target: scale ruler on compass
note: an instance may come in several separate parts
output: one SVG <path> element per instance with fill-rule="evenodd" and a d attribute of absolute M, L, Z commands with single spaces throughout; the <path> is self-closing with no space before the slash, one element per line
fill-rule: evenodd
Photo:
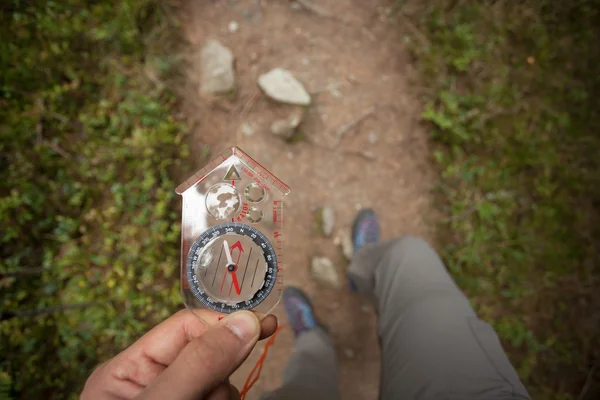
<path fill-rule="evenodd" d="M 261 316 L 268 314 L 278 303 L 283 288 L 284 232 L 284 199 L 290 192 L 289 187 L 282 182 L 265 168 L 237 147 L 232 147 L 215 158 L 205 167 L 195 173 L 175 189 L 183 198 L 182 217 L 181 292 L 184 303 L 193 311 L 207 309 L 226 314 L 239 310 L 254 310 Z"/>

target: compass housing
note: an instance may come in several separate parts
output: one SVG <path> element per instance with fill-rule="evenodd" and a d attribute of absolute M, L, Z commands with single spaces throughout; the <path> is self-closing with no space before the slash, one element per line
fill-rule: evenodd
<path fill-rule="evenodd" d="M 213 227 L 203 232 L 193 244 L 189 250 L 186 266 L 186 276 L 192 292 L 198 301 L 208 308 L 221 313 L 229 313 L 240 310 L 250 310 L 259 306 L 264 300 L 268 298 L 277 281 L 277 257 L 274 249 L 269 240 L 259 231 L 255 228 L 246 224 L 236 223 L 224 223 Z"/>

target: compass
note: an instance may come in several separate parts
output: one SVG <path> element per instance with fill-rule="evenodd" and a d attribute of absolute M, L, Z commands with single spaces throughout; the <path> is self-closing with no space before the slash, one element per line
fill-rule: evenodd
<path fill-rule="evenodd" d="M 255 308 L 265 300 L 276 284 L 278 267 L 276 253 L 268 239 L 258 230 L 250 225 L 234 222 L 229 222 L 214 226 L 203 232 L 191 246 L 187 257 L 186 272 L 191 291 L 195 297 L 202 305 L 215 311 L 228 314 L 240 310 L 247 310 Z"/>
<path fill-rule="evenodd" d="M 213 157 L 208 164 L 191 175 L 175 189 L 182 197 L 181 251 L 180 268 L 181 296 L 185 305 L 208 325 L 215 322 L 202 311 L 207 309 L 222 314 L 228 314 L 240 310 L 250 310 L 262 319 L 274 310 L 282 296 L 285 271 L 285 256 L 284 252 L 286 237 L 284 226 L 284 207 L 290 188 L 254 159 L 237 147 L 232 147 Z"/>

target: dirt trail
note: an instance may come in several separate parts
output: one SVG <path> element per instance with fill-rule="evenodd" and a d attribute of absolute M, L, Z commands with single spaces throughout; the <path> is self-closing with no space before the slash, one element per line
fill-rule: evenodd
<path fill-rule="evenodd" d="M 235 144 L 255 158 L 293 189 L 287 205 L 286 284 L 302 287 L 313 300 L 318 315 L 333 335 L 338 355 L 340 388 L 344 399 L 377 399 L 379 379 L 379 354 L 374 313 L 365 300 L 344 290 L 329 289 L 318 284 L 310 277 L 309 264 L 314 255 L 328 256 L 335 262 L 342 277 L 347 265 L 333 240 L 318 236 L 313 210 L 325 204 L 333 205 L 336 212 L 336 231 L 350 226 L 354 215 L 359 207 L 372 207 L 381 215 L 384 239 L 407 233 L 431 238 L 428 219 L 431 215 L 429 193 L 431 178 L 425 134 L 418 123 L 418 103 L 408 92 L 409 58 L 395 23 L 387 21 L 385 10 L 388 1 L 338 0 L 320 0 L 309 3 L 318 5 L 313 11 L 290 1 L 191 1 L 186 12 L 186 30 L 193 47 L 199 49 L 206 39 L 215 38 L 231 49 L 236 58 L 238 89 L 234 97 L 208 99 L 199 97 L 196 71 L 191 71 L 183 110 L 196 124 L 190 138 L 191 149 L 198 154 L 207 146 L 216 152 Z M 258 90 L 257 77 L 275 67 L 288 68 L 305 86 L 314 98 L 301 129 L 307 140 L 287 143 L 272 135 L 269 128 L 273 121 L 289 113 L 289 108 L 270 101 Z M 282 371 L 293 349 L 294 339 L 291 330 L 287 329 L 281 332 L 266 361 L 260 380 L 248 397 L 254 399 L 281 384 Z M 262 350 L 261 344 L 231 381 L 240 388 Z M 336 144 L 336 130 L 350 123 L 375 106 L 374 112 L 343 135 L 340 142 Z M 243 122 L 253 127 L 255 134 L 248 136 L 240 131 Z M 275 311 L 282 323 L 287 323 L 281 304 Z M 365 150 L 375 155 L 375 159 L 366 159 L 356 153 Z M 233 20 L 240 26 L 236 32 L 230 32 L 229 26 Z"/>

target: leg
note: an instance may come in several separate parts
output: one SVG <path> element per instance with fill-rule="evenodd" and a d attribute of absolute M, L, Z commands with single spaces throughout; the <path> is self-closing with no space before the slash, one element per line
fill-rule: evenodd
<path fill-rule="evenodd" d="M 367 245 L 358 250 L 350 267 L 349 278 L 355 288 L 369 296 L 373 301 L 379 317 L 378 330 L 382 348 L 381 399 L 403 398 L 410 399 L 466 398 L 471 399 L 505 398 L 530 399 L 528 394 L 506 356 L 494 331 L 488 324 L 478 319 L 467 300 L 450 276 L 435 251 L 420 238 L 407 237 L 383 243 Z"/>
<path fill-rule="evenodd" d="M 282 387 L 264 397 L 268 399 L 302 400 L 306 399 L 315 400 L 328 399 L 335 400 L 340 398 L 337 382 L 337 371 L 335 353 L 329 335 L 321 328 L 315 328 L 303 333 L 298 336 L 295 350 L 284 371 L 284 381 Z"/>
<path fill-rule="evenodd" d="M 289 287 L 284 290 L 283 300 L 289 322 L 296 336 L 296 345 L 295 350 L 285 369 L 282 387 L 264 396 L 264 399 L 278 399 L 293 400 L 298 399 L 323 400 L 327 399 L 336 400 L 340 398 L 338 386 L 336 360 L 334 348 L 330 337 L 326 332 L 317 322 L 313 312 L 311 303 L 301 290 L 293 287 Z"/>

